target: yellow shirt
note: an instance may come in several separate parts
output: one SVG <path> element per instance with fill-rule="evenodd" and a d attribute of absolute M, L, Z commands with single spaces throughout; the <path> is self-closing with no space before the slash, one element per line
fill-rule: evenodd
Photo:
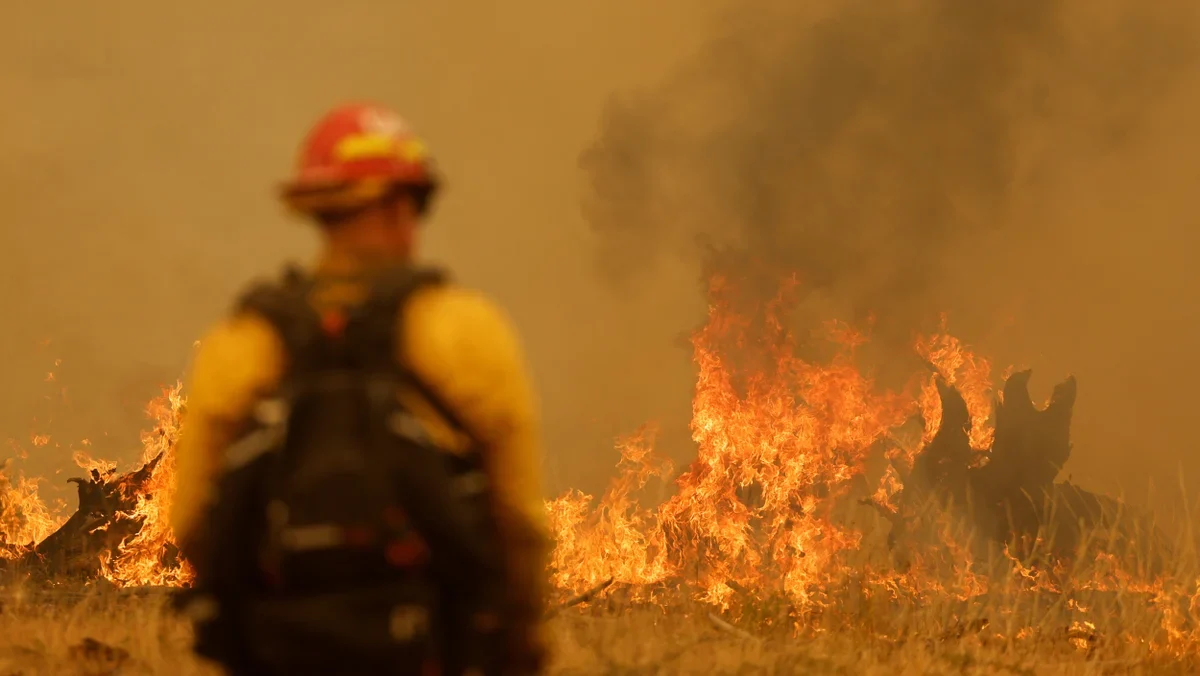
<path fill-rule="evenodd" d="M 542 616 L 548 545 L 541 481 L 539 432 L 535 403 L 522 350 L 508 318 L 480 292 L 448 284 L 425 287 L 414 293 L 398 318 L 404 331 L 396 355 L 450 408 L 483 446 L 486 467 L 494 488 L 497 515 L 511 570 L 514 598 L 531 622 Z M 272 326 L 258 316 L 242 313 L 219 322 L 201 342 L 189 375 L 187 411 L 176 448 L 177 486 L 170 520 L 177 539 L 185 539 L 203 514 L 224 451 L 259 399 L 275 388 L 285 368 L 283 345 Z M 451 447 L 465 443 L 426 403 L 409 395 L 406 401 L 434 438 Z M 348 278 L 324 286 L 316 306 L 352 304 L 365 297 L 366 287 Z"/>

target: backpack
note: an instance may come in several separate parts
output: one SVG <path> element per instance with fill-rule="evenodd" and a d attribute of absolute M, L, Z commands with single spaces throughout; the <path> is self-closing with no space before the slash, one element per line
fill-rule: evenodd
<path fill-rule="evenodd" d="M 416 392 L 462 433 L 469 436 L 458 418 L 412 372 L 395 361 L 401 307 L 414 290 L 445 281 L 438 271 L 403 267 L 374 277 L 367 301 L 343 314 L 319 316 L 308 300 L 318 281 L 291 270 L 280 283 L 257 286 L 242 298 L 239 311 L 256 313 L 273 324 L 287 349 L 288 368 L 277 392 L 261 402 L 237 441 L 229 447 L 203 532 L 185 553 L 197 576 L 193 587 L 180 593 L 176 604 L 194 620 L 197 652 L 237 673 L 333 673 L 441 674 L 498 673 L 504 644 L 504 570 L 479 449 L 461 456 L 436 447 L 397 396 L 402 389 Z"/>

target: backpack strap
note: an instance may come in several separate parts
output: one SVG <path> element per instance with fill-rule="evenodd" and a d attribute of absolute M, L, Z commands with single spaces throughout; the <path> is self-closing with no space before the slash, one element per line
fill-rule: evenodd
<path fill-rule="evenodd" d="M 321 318 L 309 303 L 309 296 L 314 286 L 314 280 L 295 266 L 288 266 L 284 271 L 280 280 L 260 282 L 249 288 L 239 299 L 236 306 L 236 312 L 253 313 L 268 321 L 276 331 L 283 343 L 289 360 L 288 374 L 295 371 L 298 365 L 302 368 L 306 361 L 315 357 L 314 350 L 322 333 Z"/>
<path fill-rule="evenodd" d="M 375 279 L 370 294 L 351 321 L 357 346 L 362 352 L 364 361 L 371 368 L 396 375 L 434 408 L 435 412 L 457 432 L 475 441 L 474 435 L 444 400 L 406 365 L 396 363 L 396 349 L 405 334 L 403 323 L 404 314 L 401 310 L 414 293 L 426 288 L 449 283 L 448 275 L 439 268 L 404 265 L 383 270 Z"/>
<path fill-rule="evenodd" d="M 396 347 L 405 335 L 402 308 L 414 293 L 427 287 L 449 283 L 448 275 L 440 268 L 399 265 L 382 270 L 375 275 L 367 299 L 347 317 L 342 347 L 354 353 L 353 361 L 366 370 L 395 375 L 420 396 L 457 432 L 475 441 L 475 436 L 443 399 L 408 367 L 396 361 Z M 280 280 L 258 283 L 242 295 L 236 307 L 239 312 L 251 312 L 269 321 L 283 341 L 289 359 L 288 378 L 293 374 L 323 363 L 331 357 L 325 348 L 333 347 L 324 338 L 323 319 L 308 299 L 318 282 L 294 266 L 287 266 Z"/>

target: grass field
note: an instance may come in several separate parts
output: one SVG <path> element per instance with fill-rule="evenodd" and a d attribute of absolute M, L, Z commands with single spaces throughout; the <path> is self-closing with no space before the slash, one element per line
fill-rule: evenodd
<path fill-rule="evenodd" d="M 950 591 L 968 581 L 924 579 L 925 593 L 892 594 L 864 578 L 845 578 L 842 584 L 821 590 L 821 603 L 797 614 L 795 601 L 772 597 L 764 590 L 745 590 L 725 608 L 696 602 L 675 588 L 644 589 L 616 583 L 583 603 L 559 609 L 551 621 L 555 653 L 552 674 L 1082 674 L 1200 674 L 1200 610 L 1191 555 L 1180 555 L 1172 569 L 1150 582 L 1119 574 L 1111 557 L 1097 559 L 1105 563 L 1058 570 L 1055 581 L 1006 557 L 987 568 L 986 591 L 969 596 Z M 182 676 L 220 673 L 189 656 L 189 628 L 166 610 L 162 590 L 120 590 L 110 587 L 68 591 L 22 586 L 6 589 L 0 600 L 0 676 L 165 674 Z M 1098 585 L 1096 580 L 1115 578 L 1116 584 Z M 865 559 L 850 566 L 868 567 Z M 981 590 L 979 578 L 970 583 Z"/>
<path fill-rule="evenodd" d="M 912 634 L 905 640 L 883 638 L 864 627 L 822 632 L 805 638 L 740 636 L 716 625 L 703 608 L 694 612 L 669 614 L 647 609 L 616 613 L 567 615 L 553 621 L 557 654 L 552 673 L 565 674 L 757 674 L 1200 674 L 1200 661 L 1152 655 L 1147 645 L 1099 642 L 1090 646 L 1078 646 L 1091 640 L 1051 634 L 1008 641 L 990 630 L 940 631 L 935 628 L 946 618 L 912 616 Z M 0 626 L 0 672 L 3 676 L 139 674 L 177 674 L 181 676 L 220 673 L 190 658 L 188 630 L 152 598 L 97 597 L 72 603 L 16 602 L 7 605 Z M 1138 623 L 1132 609 L 1128 622 Z"/>
<path fill-rule="evenodd" d="M 546 503 L 555 546 L 549 574 L 558 590 L 551 628 L 554 674 L 1200 674 L 1200 563 L 1194 519 L 1180 518 L 1164 529 L 1113 499 L 1090 515 L 1036 497 L 1047 512 L 1020 536 L 993 527 L 987 539 L 974 532 L 981 522 L 946 500 L 888 506 L 902 489 L 897 466 L 909 472 L 917 455 L 940 437 L 941 401 L 933 376 L 922 375 L 920 394 L 876 393 L 873 381 L 845 359 L 823 367 L 791 356 L 789 339 L 768 356 L 777 366 L 753 377 L 743 393 L 718 350 L 731 323 L 711 319 L 695 343 L 699 370 L 694 406 L 695 461 L 679 476 L 656 454 L 649 427 L 619 441 L 617 475 L 598 500 L 574 490 Z M 190 657 L 188 627 L 166 611 L 162 593 L 111 587 L 72 591 L 0 584 L 0 676 L 216 673 Z M 994 394 L 986 361 L 973 358 L 952 337 L 944 336 L 923 353 L 960 389 L 975 432 L 989 432 Z M 138 501 L 144 531 L 110 562 L 109 579 L 160 582 L 167 499 Z M 157 421 L 143 460 L 164 456 L 147 491 L 169 496 L 172 484 L 170 447 L 183 401 L 176 387 L 152 411 Z M 46 514 L 33 491 L 9 491 L 9 505 L 31 503 L 25 514 Z M 945 428 L 973 453 L 991 447 L 985 434 L 971 441 L 957 423 Z M 656 480 L 670 498 L 640 503 L 648 482 Z M 40 541 L 26 532 L 6 542 Z M 887 458 L 889 472 L 870 469 Z"/>

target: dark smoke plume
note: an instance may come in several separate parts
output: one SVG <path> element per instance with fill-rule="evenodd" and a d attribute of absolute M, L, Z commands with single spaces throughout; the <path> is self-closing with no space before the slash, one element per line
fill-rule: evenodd
<path fill-rule="evenodd" d="M 951 307 L 994 258 L 1017 255 L 1051 225 L 1037 220 L 1037 204 L 1051 196 L 1055 180 L 1076 166 L 1136 142 L 1145 109 L 1170 89 L 1192 52 L 1191 4 L 1174 0 L 1120 2 L 1081 0 L 832 0 L 817 10 L 809 3 L 745 0 L 737 4 L 705 51 L 657 89 L 611 103 L 597 139 L 581 160 L 591 184 L 585 214 L 601 239 L 604 274 L 624 289 L 637 288 L 665 255 L 698 258 L 710 266 L 796 271 L 808 289 L 832 299 L 857 320 L 868 314 L 904 333 Z"/>

